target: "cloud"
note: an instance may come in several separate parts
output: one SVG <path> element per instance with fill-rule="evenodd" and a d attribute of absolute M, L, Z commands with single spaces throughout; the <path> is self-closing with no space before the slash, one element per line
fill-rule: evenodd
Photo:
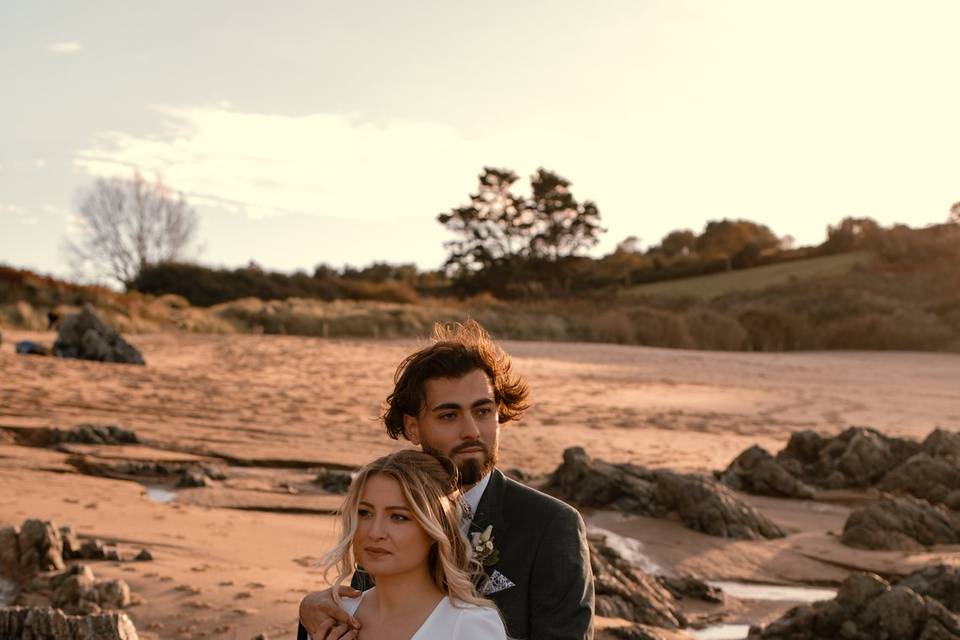
<path fill-rule="evenodd" d="M 73 41 L 62 41 L 60 42 L 52 42 L 47 45 L 47 51 L 60 54 L 73 54 L 83 52 L 83 46 L 81 43 Z"/>
<path fill-rule="evenodd" d="M 467 192 L 475 187 L 475 176 L 484 165 L 495 161 L 498 154 L 490 142 L 472 139 L 453 127 L 437 123 L 390 120 L 372 123 L 346 114 L 317 114 L 298 116 L 245 113 L 218 107 L 184 109 L 161 107 L 156 109 L 164 119 L 164 131 L 158 135 L 135 135 L 113 130 L 97 135 L 92 146 L 76 155 L 75 165 L 93 175 L 103 176 L 129 173 L 134 168 L 160 175 L 172 186 L 187 193 L 193 203 L 219 207 L 258 218 L 287 213 L 306 213 L 335 219 L 362 220 L 409 218 L 426 219 L 463 201 Z"/>
<path fill-rule="evenodd" d="M 39 217 L 24 207 L 11 203 L 0 203 L 0 218 L 12 218 L 18 223 L 25 226 L 35 226 L 39 225 L 40 221 Z"/>

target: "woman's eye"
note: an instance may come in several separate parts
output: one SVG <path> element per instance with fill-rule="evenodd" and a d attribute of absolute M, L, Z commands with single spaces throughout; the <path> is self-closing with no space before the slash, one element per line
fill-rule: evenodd
<path fill-rule="evenodd" d="M 371 515 L 371 512 L 367 509 L 362 508 L 357 511 L 359 517 L 363 518 L 367 517 Z"/>
<path fill-rule="evenodd" d="M 403 522 L 407 521 L 410 519 L 406 516 L 398 513 L 395 513 L 391 516 L 394 521 Z"/>

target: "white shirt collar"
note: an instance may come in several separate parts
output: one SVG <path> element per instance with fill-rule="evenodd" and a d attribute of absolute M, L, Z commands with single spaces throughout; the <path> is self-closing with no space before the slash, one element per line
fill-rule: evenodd
<path fill-rule="evenodd" d="M 463 498 L 470 507 L 470 513 L 475 515 L 482 497 L 491 477 L 491 473 L 488 473 L 476 484 L 467 491 L 462 494 Z"/>

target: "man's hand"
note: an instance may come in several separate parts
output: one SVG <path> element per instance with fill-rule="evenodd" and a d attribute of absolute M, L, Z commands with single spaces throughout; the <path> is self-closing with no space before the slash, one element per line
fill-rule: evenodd
<path fill-rule="evenodd" d="M 313 640 L 354 640 L 357 636 L 360 625 L 359 621 L 335 604 L 330 588 L 319 592 L 313 592 L 304 597 L 300 604 L 299 611 L 300 621 Z M 361 592 L 346 586 L 341 586 L 338 594 L 342 597 L 354 598 L 359 596 Z"/>

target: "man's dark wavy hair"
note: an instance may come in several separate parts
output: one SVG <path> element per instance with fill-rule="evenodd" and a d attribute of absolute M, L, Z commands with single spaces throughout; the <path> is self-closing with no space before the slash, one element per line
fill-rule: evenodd
<path fill-rule="evenodd" d="M 432 344 L 410 355 L 400 363 L 394 377 L 395 386 L 393 392 L 388 396 L 381 416 L 391 438 L 397 439 L 404 434 L 404 415 L 418 416 L 426 402 L 425 381 L 436 378 L 459 378 L 477 369 L 485 371 L 493 387 L 500 423 L 519 418 L 528 407 L 529 388 L 524 378 L 513 373 L 511 357 L 497 345 L 483 327 L 475 321 L 469 320 L 462 324 L 458 323 L 447 325 L 438 322 L 434 327 Z"/>

